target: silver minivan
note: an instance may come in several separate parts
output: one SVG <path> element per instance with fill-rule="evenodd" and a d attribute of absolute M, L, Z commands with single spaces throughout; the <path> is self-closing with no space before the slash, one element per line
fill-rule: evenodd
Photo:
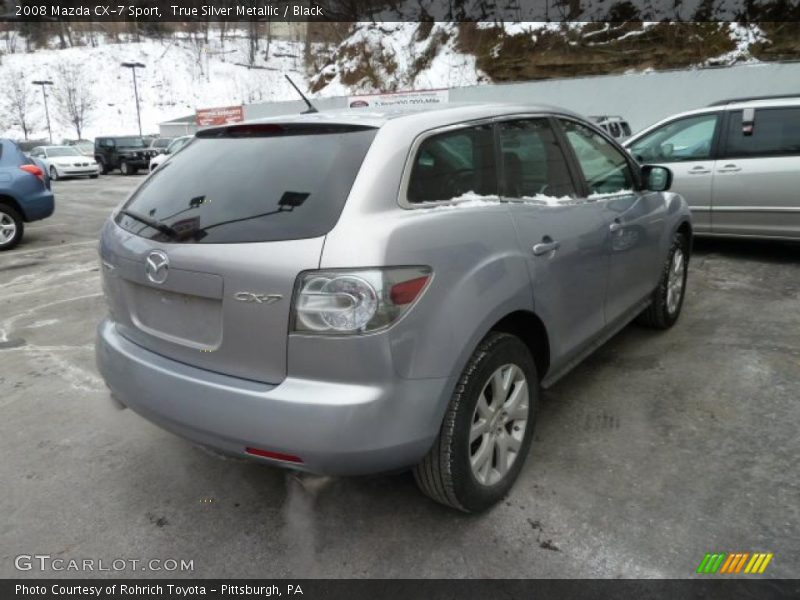
<path fill-rule="evenodd" d="M 306 114 L 208 129 L 157 170 L 112 215 L 102 230 L 99 250 L 109 314 L 99 327 L 96 348 L 98 367 L 117 401 L 172 432 L 223 452 L 312 473 L 355 475 L 412 468 L 422 490 L 435 500 L 465 511 L 479 511 L 502 499 L 516 479 L 531 443 L 540 387 L 548 387 L 634 318 L 659 329 L 677 321 L 683 301 L 692 232 L 689 208 L 679 195 L 668 192 L 671 174 L 663 167 L 641 167 L 604 132 L 574 114 L 542 106 L 450 105 L 434 109 Z"/>
<path fill-rule="evenodd" d="M 674 173 L 673 189 L 685 197 L 693 212 L 695 233 L 701 235 L 800 240 L 800 103 L 800 96 L 725 100 L 708 107 L 672 116 L 645 129 L 624 142 L 624 146 L 642 163 L 668 166 Z"/>

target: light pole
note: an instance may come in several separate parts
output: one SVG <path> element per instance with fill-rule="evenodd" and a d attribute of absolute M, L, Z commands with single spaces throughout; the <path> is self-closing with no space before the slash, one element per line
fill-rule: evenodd
<path fill-rule="evenodd" d="M 46 115 L 46 118 L 50 144 L 53 144 L 51 127 L 47 102 L 47 98 L 45 86 L 52 86 L 53 82 L 49 80 L 39 80 L 31 82 L 35 85 L 39 85 L 42 90 Z"/>
<path fill-rule="evenodd" d="M 124 62 L 120 65 L 126 68 L 130 68 L 133 74 L 133 79 L 135 96 L 137 115 L 138 128 L 140 138 L 142 134 L 140 112 L 138 93 L 136 74 L 136 68 L 145 68 L 145 65 L 139 62 Z"/>

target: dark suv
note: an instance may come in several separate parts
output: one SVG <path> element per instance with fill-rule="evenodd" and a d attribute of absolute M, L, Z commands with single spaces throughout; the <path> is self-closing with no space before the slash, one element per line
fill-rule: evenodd
<path fill-rule="evenodd" d="M 148 170 L 150 159 L 158 153 L 150 148 L 146 140 L 138 136 L 113 136 L 111 137 L 99 137 L 95 139 L 95 159 L 98 164 L 101 173 L 105 174 L 118 168 L 123 175 L 133 175 L 140 169 Z"/>

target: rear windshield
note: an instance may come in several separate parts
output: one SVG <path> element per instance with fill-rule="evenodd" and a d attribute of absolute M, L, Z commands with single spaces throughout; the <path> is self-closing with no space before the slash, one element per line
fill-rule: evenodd
<path fill-rule="evenodd" d="M 164 242 L 195 243 L 236 243 L 274 241 L 316 237 L 327 234 L 338 220 L 357 173 L 377 129 L 358 126 L 269 125 L 260 130 L 244 126 L 200 135 L 152 174 L 117 215 L 117 223 L 125 229 L 140 236 Z"/>

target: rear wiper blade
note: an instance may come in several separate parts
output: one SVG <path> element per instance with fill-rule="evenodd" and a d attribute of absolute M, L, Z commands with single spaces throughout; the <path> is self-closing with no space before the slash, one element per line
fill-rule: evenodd
<path fill-rule="evenodd" d="M 122 209 L 120 213 L 140 222 L 166 235 L 172 239 L 179 239 L 179 234 L 172 227 L 160 221 L 127 209 Z"/>

